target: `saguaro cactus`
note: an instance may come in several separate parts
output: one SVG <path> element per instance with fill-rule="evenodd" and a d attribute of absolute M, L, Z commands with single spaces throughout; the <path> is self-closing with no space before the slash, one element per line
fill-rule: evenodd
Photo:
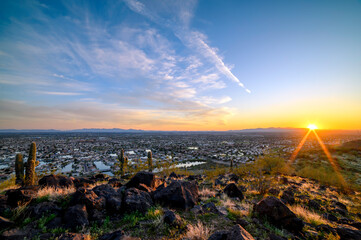
<path fill-rule="evenodd" d="M 232 173 L 233 169 L 233 158 L 231 158 L 230 163 L 230 170 Z"/>
<path fill-rule="evenodd" d="M 36 176 L 35 168 L 39 163 L 39 161 L 36 161 L 36 143 L 34 142 L 32 142 L 30 147 L 29 156 L 26 164 L 25 165 L 25 184 L 26 186 L 33 185 L 35 184 L 35 180 Z"/>
<path fill-rule="evenodd" d="M 19 153 L 19 154 L 16 155 L 15 166 L 16 180 L 16 184 L 18 184 L 22 185 L 24 181 L 24 170 L 23 155 Z"/>
<path fill-rule="evenodd" d="M 121 149 L 121 152 L 119 156 L 118 157 L 120 170 L 119 171 L 120 175 L 123 176 L 125 175 L 125 168 L 127 167 L 128 159 L 125 155 L 124 157 L 124 149 Z"/>
<path fill-rule="evenodd" d="M 147 159 L 148 161 L 149 172 L 152 172 L 153 168 L 153 164 L 152 153 L 151 151 L 148 151 L 147 157 L 149 158 Z"/>

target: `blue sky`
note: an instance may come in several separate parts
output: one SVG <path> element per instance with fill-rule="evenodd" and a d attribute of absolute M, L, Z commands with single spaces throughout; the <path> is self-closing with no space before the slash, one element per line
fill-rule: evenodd
<path fill-rule="evenodd" d="M 156 1 L 126 0 L 122 1 L 0 1 L 0 128 L 45 128 L 68 129 L 87 127 L 155 129 L 170 130 L 221 130 L 260 127 L 300 127 L 314 121 L 326 128 L 361 129 L 361 2 L 357 1 L 245 1 L 194 0 Z"/>

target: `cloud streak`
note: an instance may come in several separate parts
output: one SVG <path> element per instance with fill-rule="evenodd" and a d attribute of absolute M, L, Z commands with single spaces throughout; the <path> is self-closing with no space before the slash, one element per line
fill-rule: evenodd
<path fill-rule="evenodd" d="M 251 91 L 245 87 L 243 83 L 231 72 L 230 68 L 226 66 L 222 59 L 217 52 L 217 49 L 210 47 L 207 43 L 207 39 L 205 35 L 197 31 L 189 29 L 189 22 L 192 14 L 185 6 L 180 6 L 178 14 L 178 22 L 174 22 L 164 19 L 155 11 L 150 11 L 145 4 L 137 0 L 125 0 L 130 9 L 146 17 L 157 24 L 165 26 L 173 31 L 176 37 L 180 39 L 185 45 L 191 49 L 196 49 L 205 59 L 209 59 L 215 66 L 218 70 L 228 78 L 236 83 L 241 87 L 244 88 L 247 93 L 251 93 Z M 184 18 L 187 20 L 179 21 L 179 20 Z M 193 1 L 182 1 L 185 2 L 195 2 Z M 181 26 L 178 24 L 181 23 Z"/>

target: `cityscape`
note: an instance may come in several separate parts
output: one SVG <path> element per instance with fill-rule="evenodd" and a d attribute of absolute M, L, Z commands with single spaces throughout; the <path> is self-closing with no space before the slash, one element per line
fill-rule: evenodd
<path fill-rule="evenodd" d="M 55 173 L 73 176 L 90 176 L 100 172 L 112 176 L 118 171 L 117 161 L 121 149 L 125 149 L 125 154 L 129 160 L 129 166 L 135 166 L 140 163 L 145 163 L 147 159 L 147 152 L 152 151 L 155 163 L 167 163 L 176 168 L 190 169 L 194 166 L 206 164 L 203 169 L 207 169 L 211 165 L 221 165 L 229 166 L 232 159 L 235 166 L 254 161 L 257 157 L 262 155 L 271 149 L 276 150 L 283 156 L 289 157 L 295 149 L 304 133 L 303 130 L 267 132 L 258 131 L 244 133 L 240 132 L 171 132 L 119 133 L 90 133 L 25 133 L 9 134 L 1 133 L 0 138 L 0 175 L 2 180 L 9 178 L 11 173 L 14 173 L 16 153 L 22 153 L 26 161 L 30 143 L 34 141 L 37 145 L 37 158 L 40 164 L 35 168 L 38 172 L 44 174 Z M 327 145 L 334 146 L 360 138 L 361 134 L 357 131 L 349 132 L 335 132 L 326 134 L 324 140 Z M 319 147 L 317 142 L 312 140 L 305 142 L 304 149 L 310 149 Z M 197 167 L 202 169 L 202 166 Z"/>

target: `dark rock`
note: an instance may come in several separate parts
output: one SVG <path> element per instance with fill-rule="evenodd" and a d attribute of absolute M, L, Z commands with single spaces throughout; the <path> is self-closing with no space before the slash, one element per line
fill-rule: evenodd
<path fill-rule="evenodd" d="M 3 195 L 0 194 L 0 216 L 7 216 L 7 215 L 10 211 L 10 207 L 7 203 L 7 196 Z"/>
<path fill-rule="evenodd" d="M 218 178 L 215 180 L 215 186 L 225 186 L 226 185 L 225 182 Z"/>
<path fill-rule="evenodd" d="M 177 214 L 170 210 L 168 210 L 164 212 L 163 221 L 167 224 L 174 227 L 181 226 L 183 221 L 182 221 L 181 217 Z"/>
<path fill-rule="evenodd" d="M 69 208 L 65 213 L 64 215 L 64 219 L 65 227 L 71 229 L 75 230 L 78 227 L 84 227 L 88 225 L 89 225 L 88 216 L 87 210 L 85 205 L 81 205 L 79 204 Z"/>
<path fill-rule="evenodd" d="M 37 192 L 37 188 L 35 187 L 21 187 L 23 188 L 15 189 L 11 189 L 6 192 L 7 200 L 7 204 L 12 207 L 14 208 L 24 204 L 30 203 L 29 202 L 36 196 Z"/>
<path fill-rule="evenodd" d="M 85 234 L 77 233 L 66 233 L 62 234 L 59 238 L 59 240 L 89 240 L 91 239 L 89 235 Z"/>
<path fill-rule="evenodd" d="M 344 210 L 347 211 L 347 209 L 346 205 L 340 202 L 336 202 L 332 205 L 336 208 L 339 208 Z"/>
<path fill-rule="evenodd" d="M 248 233 L 243 227 L 238 224 L 231 229 L 227 237 L 227 240 L 254 240 L 254 239 L 251 234 Z"/>
<path fill-rule="evenodd" d="M 337 233 L 340 237 L 340 240 L 360 240 L 361 238 L 361 231 L 343 227 L 338 227 L 340 228 L 336 228 Z"/>
<path fill-rule="evenodd" d="M 112 233 L 105 234 L 99 237 L 98 240 L 140 240 L 140 238 L 131 237 L 127 236 L 125 236 L 124 232 L 121 230 L 119 230 Z"/>
<path fill-rule="evenodd" d="M 69 188 L 74 186 L 74 184 L 71 178 L 65 176 L 57 175 L 49 175 L 42 177 L 39 181 L 39 186 L 43 187 L 62 188 Z"/>
<path fill-rule="evenodd" d="M 232 181 L 236 183 L 238 183 L 239 179 L 239 175 L 238 177 L 237 175 L 233 173 L 228 175 L 230 181 Z"/>
<path fill-rule="evenodd" d="M 14 222 L 10 221 L 10 220 L 0 216 L 0 231 L 10 228 L 13 226 L 14 226 Z"/>
<path fill-rule="evenodd" d="M 76 188 L 86 188 L 90 186 L 91 185 L 96 184 L 96 181 L 94 180 L 89 179 L 85 178 L 75 178 L 73 181 L 74 184 Z"/>
<path fill-rule="evenodd" d="M 52 214 L 59 215 L 61 210 L 62 209 L 55 204 L 56 203 L 50 202 L 42 202 L 38 204 L 33 206 L 30 206 L 28 210 L 28 211 L 30 214 L 30 216 L 37 219 L 42 217 L 43 215 L 48 214 Z"/>
<path fill-rule="evenodd" d="M 121 211 L 122 205 L 122 198 L 120 197 L 111 197 L 107 199 L 106 200 L 106 207 L 109 213 L 119 213 Z"/>
<path fill-rule="evenodd" d="M 99 237 L 98 240 L 122 240 L 124 237 L 124 232 L 120 230 L 118 231 L 116 231 L 111 233 L 105 234 Z"/>
<path fill-rule="evenodd" d="M 278 196 L 278 195 L 280 192 L 280 190 L 275 188 L 270 188 L 268 191 L 268 193 L 273 195 Z"/>
<path fill-rule="evenodd" d="M 108 183 L 110 185 L 114 188 L 119 188 L 123 185 L 122 184 L 120 180 L 116 178 L 113 178 L 109 180 Z"/>
<path fill-rule="evenodd" d="M 254 211 L 261 216 L 266 216 L 274 225 L 283 227 L 288 230 L 292 232 L 301 232 L 304 225 L 303 221 L 296 217 L 296 215 L 281 201 L 277 198 L 272 196 L 268 196 L 259 202 L 254 206 Z"/>
<path fill-rule="evenodd" d="M 268 237 L 267 240 L 287 240 L 287 238 L 276 235 L 271 233 Z"/>
<path fill-rule="evenodd" d="M 151 193 L 152 191 L 153 190 L 144 184 L 139 184 L 138 187 L 138 189 L 146 192 Z"/>
<path fill-rule="evenodd" d="M 228 234 L 230 232 L 223 230 L 219 230 L 221 231 L 217 231 L 211 235 L 208 239 L 209 240 L 227 240 Z"/>
<path fill-rule="evenodd" d="M 63 226 L 62 223 L 62 218 L 60 217 L 56 217 L 50 221 L 46 224 L 47 229 L 54 229 L 59 228 Z"/>
<path fill-rule="evenodd" d="M 313 200 L 309 200 L 308 203 L 308 207 L 309 207 L 316 210 L 320 210 L 321 206 L 317 201 Z"/>
<path fill-rule="evenodd" d="M 242 226 L 243 227 L 245 227 L 249 225 L 250 223 L 246 220 L 242 218 L 238 218 L 237 220 L 236 218 L 236 223 Z"/>
<path fill-rule="evenodd" d="M 327 213 L 326 213 L 322 215 L 324 218 L 332 222 L 337 222 L 338 220 L 339 219 L 335 216 L 331 214 Z"/>
<path fill-rule="evenodd" d="M 225 190 L 223 190 L 226 195 L 231 198 L 239 198 L 239 199 L 241 202 L 244 198 L 242 191 L 240 190 L 239 189 L 234 183 L 231 183 L 227 185 L 224 189 Z"/>
<path fill-rule="evenodd" d="M 103 224 L 106 217 L 106 215 L 105 211 L 101 211 L 97 209 L 92 209 L 94 210 L 89 211 L 88 216 L 89 221 L 97 223 L 98 225 L 102 225 Z"/>
<path fill-rule="evenodd" d="M 218 215 L 222 215 L 222 214 L 217 208 L 213 202 L 209 202 L 209 203 L 202 205 L 202 208 L 203 212 L 208 212 L 213 213 Z"/>
<path fill-rule="evenodd" d="M 137 211 L 144 214 L 146 213 L 148 209 L 154 205 L 151 197 L 148 193 L 135 188 L 130 188 L 125 191 L 124 196 L 124 207 L 126 212 L 132 212 Z"/>
<path fill-rule="evenodd" d="M 201 175 L 190 175 L 185 179 L 189 181 L 202 180 L 203 179 Z"/>
<path fill-rule="evenodd" d="M 202 207 L 198 205 L 195 205 L 190 211 L 194 214 L 202 214 L 203 212 Z"/>
<path fill-rule="evenodd" d="M 99 197 L 104 197 L 106 199 L 114 196 L 118 196 L 118 194 L 117 192 L 111 185 L 107 184 L 102 184 L 104 185 L 99 185 L 93 188 L 92 191 Z"/>
<path fill-rule="evenodd" d="M 16 229 L 11 229 L 4 232 L 0 235 L 0 239 L 5 240 L 22 240 L 27 239 L 29 236 L 33 235 L 28 233 L 30 232 L 25 229 L 21 229 L 15 228 Z"/>
<path fill-rule="evenodd" d="M 180 181 L 173 181 L 170 185 L 162 189 L 155 191 L 153 196 L 155 201 L 156 202 L 168 207 L 173 208 L 189 209 L 193 207 L 198 201 L 199 196 L 198 191 L 198 186 L 194 182 Z"/>
<path fill-rule="evenodd" d="M 281 176 L 281 183 L 284 184 L 288 184 L 289 183 L 288 178 L 283 176 L 282 178 Z"/>
<path fill-rule="evenodd" d="M 82 188 L 80 188 L 73 194 L 71 199 L 70 204 L 71 205 L 83 204 L 86 205 L 87 209 L 104 209 L 106 201 L 105 198 L 97 196 L 94 191 Z"/>
<path fill-rule="evenodd" d="M 176 173 L 172 172 L 169 176 L 169 178 L 172 178 L 177 179 L 178 177 L 178 175 Z"/>
<path fill-rule="evenodd" d="M 361 230 L 361 222 L 353 222 L 348 225 L 350 225 L 360 230 Z"/>
<path fill-rule="evenodd" d="M 316 230 L 319 231 L 321 231 L 327 233 L 331 233 L 336 234 L 336 230 L 330 226 L 325 224 L 321 224 L 321 225 L 316 226 Z"/>
<path fill-rule="evenodd" d="M 126 187 L 129 188 L 138 188 L 139 184 L 143 184 L 147 186 L 147 187 L 154 188 L 155 186 L 155 175 L 153 174 L 154 173 L 141 171 L 142 172 L 139 172 L 132 178 L 126 183 Z"/>
<path fill-rule="evenodd" d="M 281 200 L 286 204 L 294 204 L 295 202 L 294 193 L 292 188 L 287 188 L 282 194 L 281 196 Z"/>
<path fill-rule="evenodd" d="M 109 179 L 109 177 L 102 173 L 99 173 L 95 175 L 91 178 L 94 179 L 97 181 L 104 181 Z"/>

